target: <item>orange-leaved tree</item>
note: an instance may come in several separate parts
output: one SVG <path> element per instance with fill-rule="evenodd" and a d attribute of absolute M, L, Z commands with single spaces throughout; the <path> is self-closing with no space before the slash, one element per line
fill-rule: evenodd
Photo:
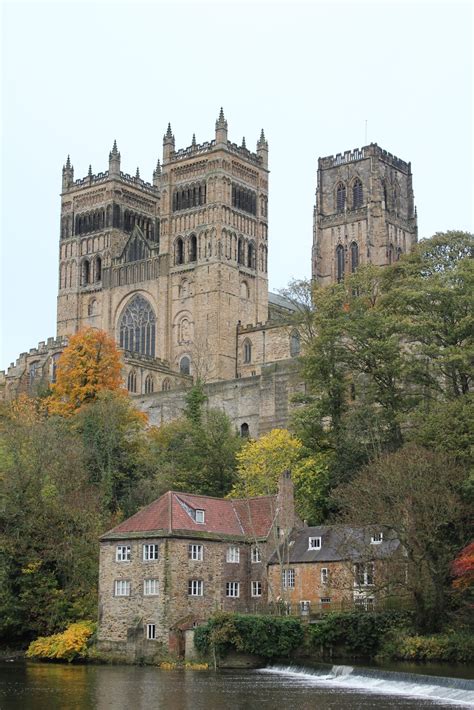
<path fill-rule="evenodd" d="M 463 590 L 474 586 L 474 541 L 461 550 L 461 551 L 452 564 L 452 573 L 455 578 L 453 582 L 453 587 Z"/>
<path fill-rule="evenodd" d="M 87 328 L 70 337 L 69 343 L 58 360 L 56 382 L 52 385 L 51 394 L 47 401 L 48 411 L 52 414 L 67 416 L 72 414 L 86 404 L 94 401 L 99 393 L 105 390 L 112 391 L 120 391 L 122 386 L 120 354 L 114 341 L 103 331 L 92 328 Z"/>

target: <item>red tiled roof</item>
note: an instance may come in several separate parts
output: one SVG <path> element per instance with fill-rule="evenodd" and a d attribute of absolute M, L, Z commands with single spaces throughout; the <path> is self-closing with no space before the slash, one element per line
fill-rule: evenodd
<path fill-rule="evenodd" d="M 237 536 L 264 537 L 268 535 L 275 516 L 277 495 L 245 499 L 222 499 L 198 495 L 170 491 L 152 503 L 115 527 L 103 536 L 141 532 L 164 531 L 171 533 L 175 531 L 194 531 Z M 186 506 L 194 510 L 203 510 L 205 515 L 205 523 L 197 523 L 186 509 Z"/>

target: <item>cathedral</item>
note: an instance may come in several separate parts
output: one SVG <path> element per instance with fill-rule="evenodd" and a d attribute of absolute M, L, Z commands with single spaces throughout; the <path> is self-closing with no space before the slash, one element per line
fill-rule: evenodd
<path fill-rule="evenodd" d="M 124 384 L 155 425 L 180 415 L 186 390 L 197 377 L 206 384 L 209 404 L 226 411 L 242 434 L 255 436 L 275 426 L 285 426 L 291 406 L 291 396 L 303 387 L 294 364 L 300 351 L 300 333 L 291 325 L 292 303 L 268 290 L 268 144 L 262 129 L 255 152 L 228 139 L 228 123 L 221 108 L 212 140 L 177 150 L 170 124 L 163 138 L 163 153 L 149 182 L 121 171 L 121 156 L 115 141 L 109 155 L 108 170 L 76 179 L 69 156 L 62 172 L 57 314 L 57 336 L 24 353 L 0 378 L 0 398 L 11 399 L 23 391 L 33 393 L 55 379 L 57 360 L 70 335 L 87 326 L 108 331 L 123 352 Z M 417 241 L 417 220 L 413 195 L 411 165 L 373 144 L 318 160 L 312 255 L 312 277 L 323 286 L 339 281 L 363 264 L 389 265 Z"/>

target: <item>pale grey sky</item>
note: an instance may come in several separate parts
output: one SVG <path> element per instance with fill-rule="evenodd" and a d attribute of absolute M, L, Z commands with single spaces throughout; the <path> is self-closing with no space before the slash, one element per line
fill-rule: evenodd
<path fill-rule="evenodd" d="M 412 164 L 420 238 L 448 229 L 473 230 L 472 101 L 472 3 L 440 2 L 223 2 L 41 2 L 28 3 L 18 0 L 2 4 L 2 158 L 1 191 L 2 269 L 1 368 L 7 367 L 19 354 L 55 333 L 61 168 L 69 152 L 78 178 L 86 175 L 90 162 L 95 173 L 108 168 L 108 153 L 115 137 L 122 155 L 122 169 L 133 174 L 139 164 L 141 177 L 150 180 L 170 120 L 178 148 L 190 145 L 193 131 L 199 143 L 213 138 L 215 120 L 222 104 L 228 121 L 230 140 L 240 142 L 243 136 L 253 150 L 262 126 L 269 142 L 270 180 L 269 271 L 272 290 L 284 287 L 291 278 L 309 276 L 317 158 L 364 145 L 366 119 L 369 139 Z"/>

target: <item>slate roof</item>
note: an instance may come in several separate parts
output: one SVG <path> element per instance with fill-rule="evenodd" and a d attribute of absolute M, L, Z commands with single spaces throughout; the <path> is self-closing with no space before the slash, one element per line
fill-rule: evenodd
<path fill-rule="evenodd" d="M 379 559 L 391 556 L 400 546 L 400 542 L 389 529 L 384 527 L 376 528 L 354 528 L 347 526 L 323 526 L 306 527 L 292 533 L 289 540 L 288 551 L 284 554 L 287 564 L 299 563 L 326 562 L 361 559 L 369 557 L 372 559 Z M 309 549 L 309 537 L 321 537 L 321 549 Z M 383 542 L 376 544 L 371 544 L 371 537 L 375 532 L 383 532 Z M 276 552 L 270 559 L 269 564 L 277 564 L 279 559 Z"/>
<path fill-rule="evenodd" d="M 101 539 L 125 537 L 129 534 L 138 533 L 148 534 L 159 533 L 193 532 L 202 535 L 261 538 L 267 537 L 272 525 L 277 507 L 277 495 L 243 499 L 224 499 L 170 491 L 132 516 L 104 534 Z M 197 523 L 194 516 L 196 510 L 204 510 L 205 523 Z"/>
<path fill-rule="evenodd" d="M 297 311 L 295 304 L 287 298 L 279 294 L 272 292 L 268 292 L 268 302 L 270 306 L 274 306 L 292 311 Z"/>

